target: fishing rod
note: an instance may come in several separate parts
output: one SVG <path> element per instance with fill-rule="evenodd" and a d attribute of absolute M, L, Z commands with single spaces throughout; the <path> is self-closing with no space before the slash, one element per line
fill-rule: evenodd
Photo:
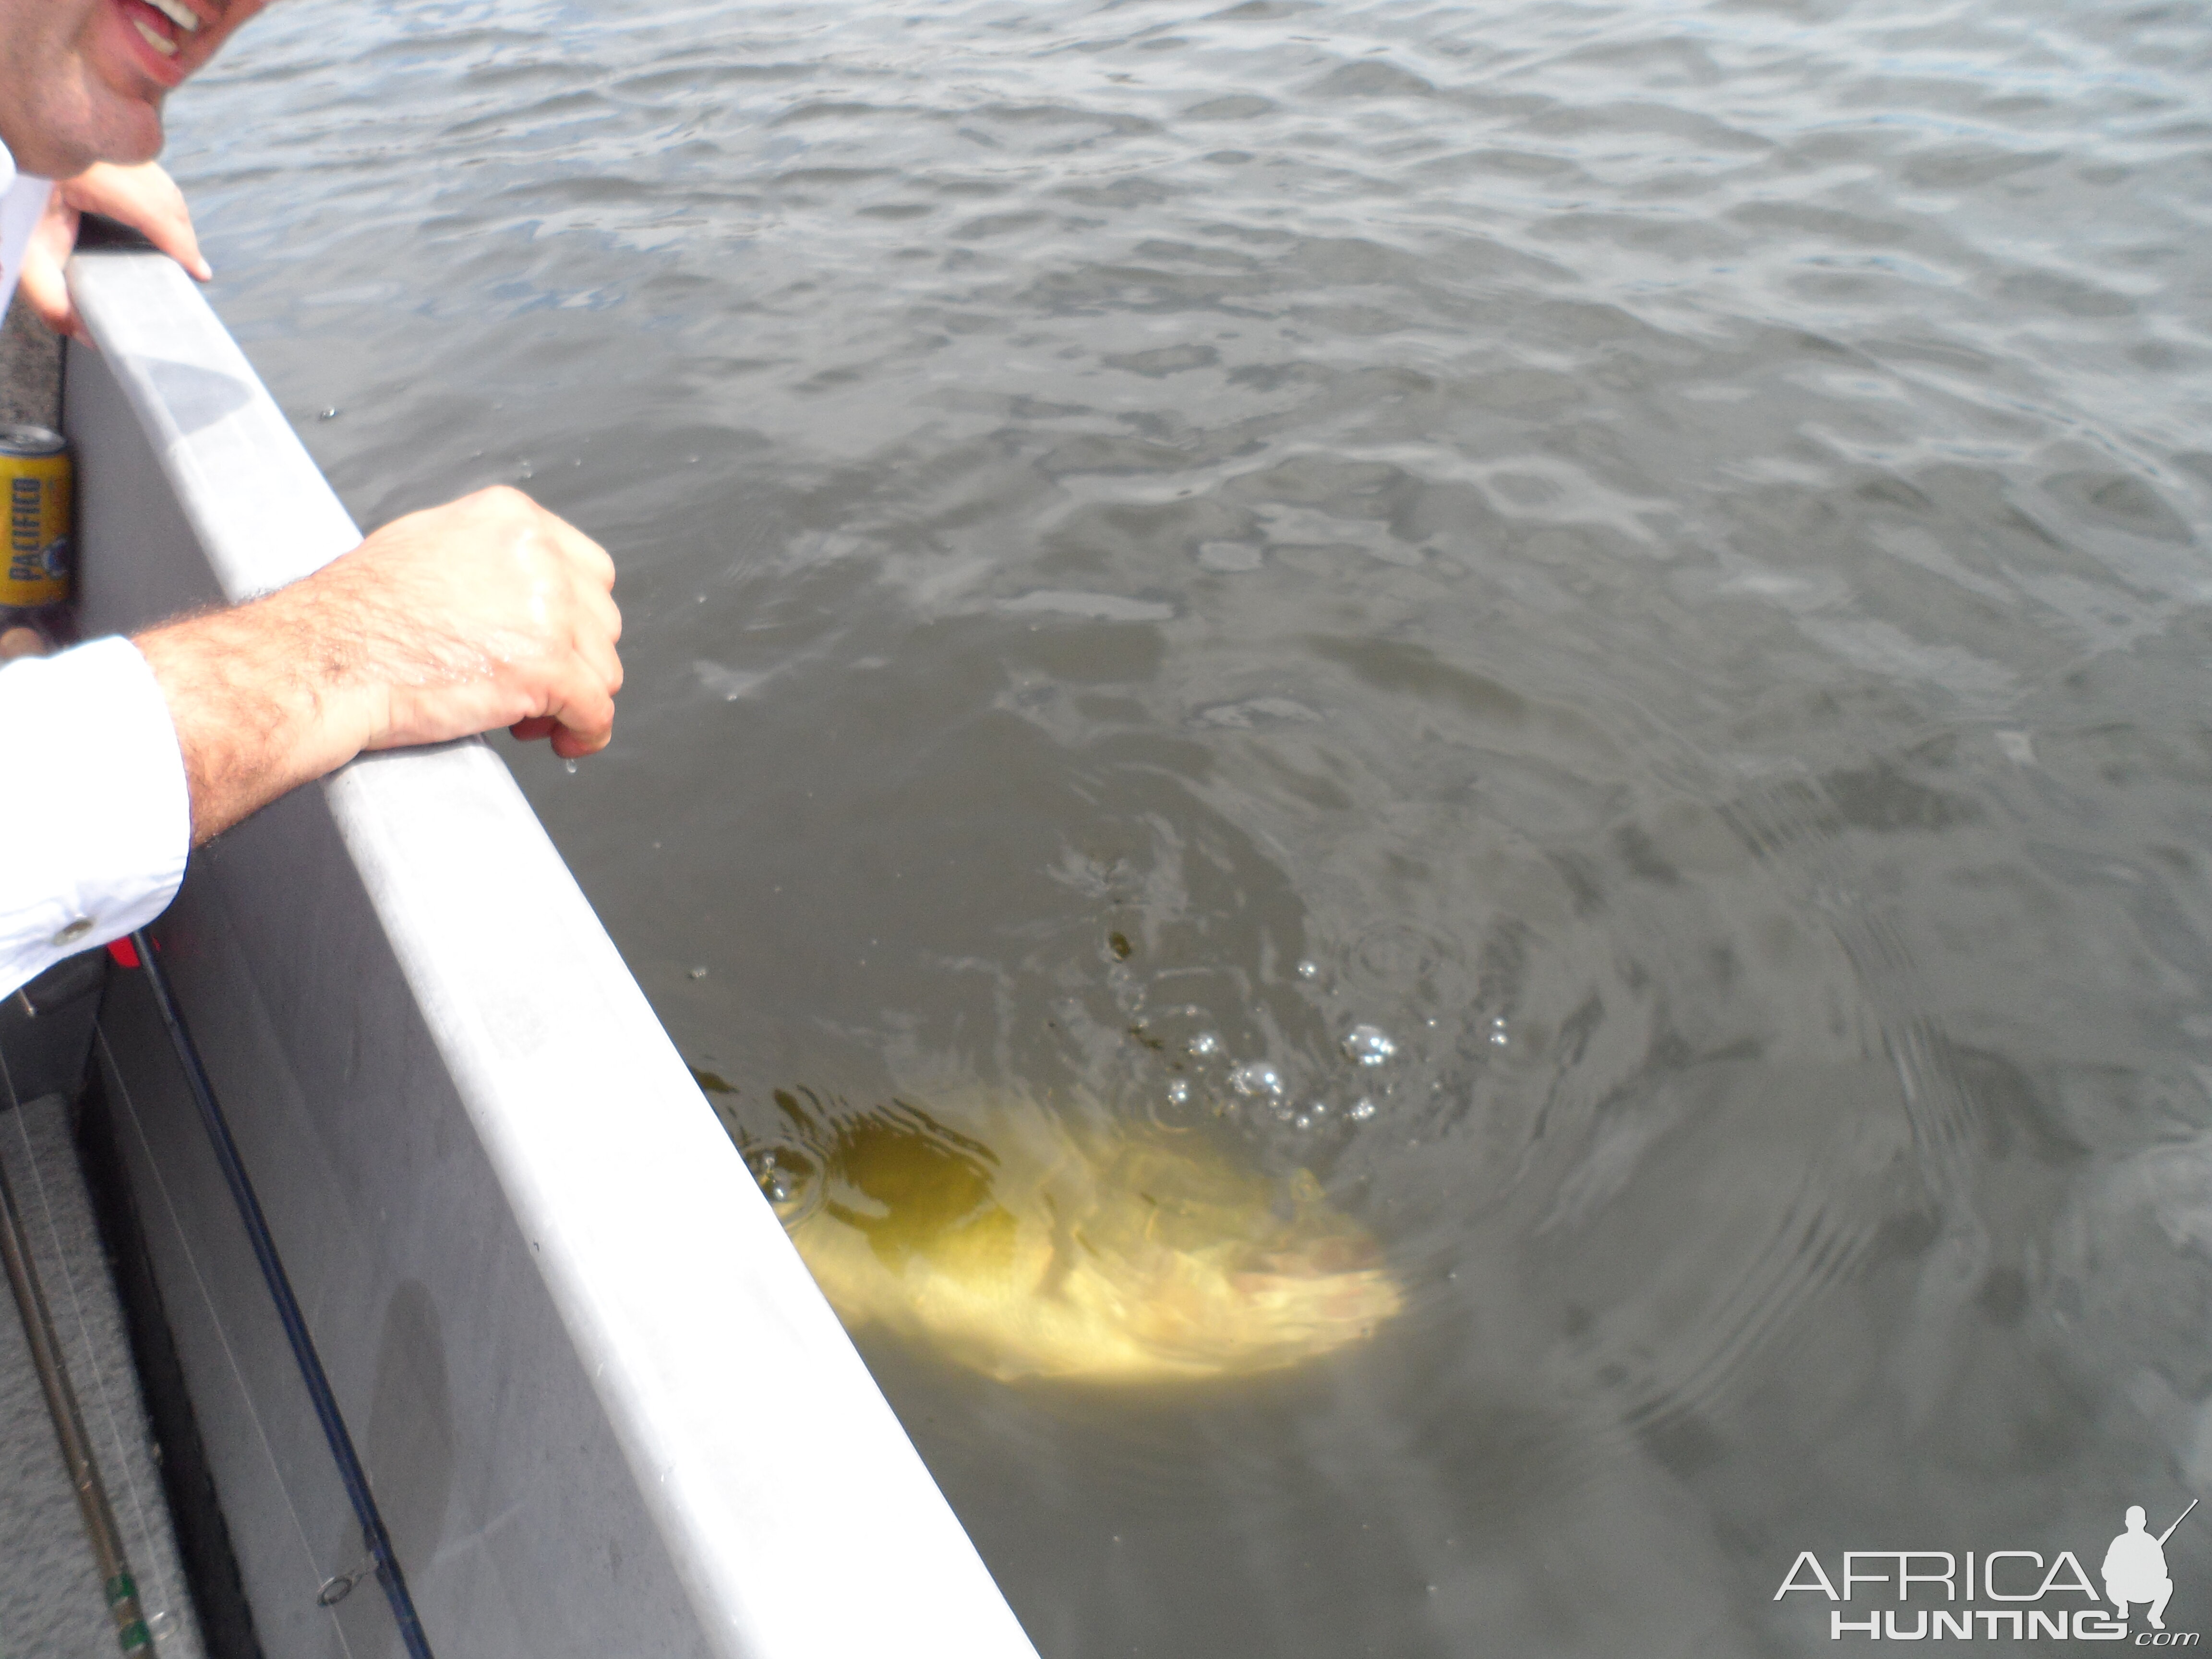
<path fill-rule="evenodd" d="M 2157 1541 L 2161 1547 L 2197 1504 L 2199 1500 L 2194 1498 L 2177 1519 L 2165 1532 L 2159 1535 Z"/>
<path fill-rule="evenodd" d="M 122 1540 L 92 1453 L 90 1440 L 69 1379 L 58 1339 L 30 1252 L 28 1239 L 3 1170 L 0 1170 L 0 1252 L 19 1310 L 33 1367 L 39 1377 L 97 1566 L 120 1651 L 130 1659 L 150 1659 L 155 1650 L 140 1603 Z"/>
<path fill-rule="evenodd" d="M 143 968 L 220 1167 L 231 1192 L 356 1518 L 410 1659 L 434 1659 L 385 1525 L 227 1121 L 165 971 L 157 963 L 151 939 L 141 929 L 130 935 L 140 966 Z"/>

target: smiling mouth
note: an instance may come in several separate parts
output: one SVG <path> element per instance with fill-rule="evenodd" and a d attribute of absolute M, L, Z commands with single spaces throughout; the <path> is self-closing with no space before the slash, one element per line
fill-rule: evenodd
<path fill-rule="evenodd" d="M 201 19 L 181 0 L 141 0 L 144 6 L 187 36 L 197 32 L 201 26 Z M 139 34 L 156 52 L 167 58 L 178 55 L 179 41 L 143 14 L 134 9 L 131 14 L 131 21 Z"/>

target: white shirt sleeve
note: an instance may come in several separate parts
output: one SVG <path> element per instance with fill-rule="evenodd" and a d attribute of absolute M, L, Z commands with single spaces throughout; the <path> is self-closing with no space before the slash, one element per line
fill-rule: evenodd
<path fill-rule="evenodd" d="M 7 169 L 8 183 L 0 191 L 0 314 L 3 314 L 12 299 L 21 272 L 21 265 L 26 246 L 45 210 L 52 188 L 50 181 L 30 175 L 15 173 L 10 162 Z"/>
<path fill-rule="evenodd" d="M 165 699 L 147 663 L 128 639 L 99 639 L 49 659 L 21 659 L 0 669 L 0 996 L 4 996 L 56 962 L 128 933 L 161 914 L 178 890 L 191 848 L 191 805 L 182 757 Z"/>

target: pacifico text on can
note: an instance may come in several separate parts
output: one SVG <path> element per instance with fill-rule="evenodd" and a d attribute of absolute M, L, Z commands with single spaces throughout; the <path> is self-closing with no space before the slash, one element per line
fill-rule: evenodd
<path fill-rule="evenodd" d="M 0 613 L 35 611 L 59 604 L 70 596 L 72 559 L 73 471 L 66 441 L 60 434 L 35 425 L 0 425 L 0 489 L 4 489 L 7 514 L 5 563 L 0 566 Z"/>

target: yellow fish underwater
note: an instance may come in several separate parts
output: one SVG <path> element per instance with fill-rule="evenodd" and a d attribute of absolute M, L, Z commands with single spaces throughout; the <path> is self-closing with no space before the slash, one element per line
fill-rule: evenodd
<path fill-rule="evenodd" d="M 1308 1171 L 1283 1184 L 1232 1165 L 1194 1133 L 1079 1127 L 1019 1097 L 987 1097 L 959 1131 L 902 1102 L 865 1113 L 814 1112 L 781 1090 L 775 1095 L 799 1143 L 748 1153 L 811 1273 L 849 1328 L 877 1325 L 932 1345 L 955 1360 L 1003 1380 L 1039 1377 L 1133 1382 L 1247 1374 L 1285 1367 L 1363 1339 L 1400 1309 L 1402 1297 L 1370 1235 L 1329 1206 Z"/>

